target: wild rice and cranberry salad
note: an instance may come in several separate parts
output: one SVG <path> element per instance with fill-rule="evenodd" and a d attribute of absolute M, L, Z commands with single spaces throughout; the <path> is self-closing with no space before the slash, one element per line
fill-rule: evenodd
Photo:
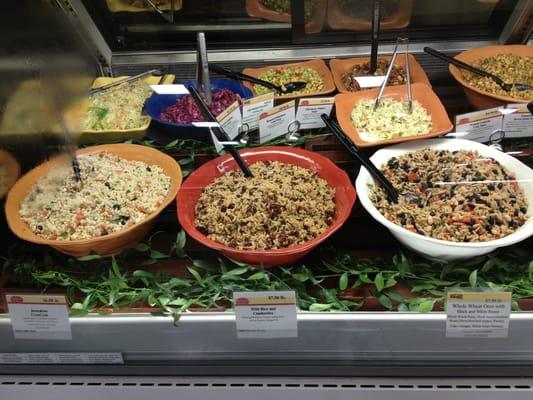
<path fill-rule="evenodd" d="M 160 207 L 170 188 L 170 179 L 159 166 L 147 164 L 143 162 L 126 160 L 108 152 L 88 155 L 79 158 L 82 181 L 81 185 L 75 180 L 71 168 L 63 168 L 54 171 L 37 182 L 21 204 L 20 215 L 35 234 L 46 239 L 67 241 L 93 238 L 107 235 L 121 230 L 139 222 Z"/>
<path fill-rule="evenodd" d="M 477 152 L 437 150 L 424 149 L 397 157 L 392 157 L 381 169 L 401 195 L 397 204 L 389 202 L 383 189 L 375 185 L 370 192 L 370 199 L 382 214 L 391 221 L 413 232 L 443 240 L 458 242 L 483 242 L 502 238 L 514 232 L 527 221 L 528 203 L 523 191 L 518 185 L 513 174 L 500 165 L 497 160 L 480 156 Z M 405 193 L 413 193 L 418 198 L 406 197 Z"/>
<path fill-rule="evenodd" d="M 285 248 L 306 242 L 320 235 L 332 224 L 335 213 L 335 190 L 315 172 L 305 168 L 290 164 L 266 161 L 253 163 L 250 167 L 254 178 L 245 178 L 241 171 L 232 171 L 218 178 L 204 189 L 195 208 L 196 226 L 198 230 L 214 241 L 239 249 L 272 249 Z"/>

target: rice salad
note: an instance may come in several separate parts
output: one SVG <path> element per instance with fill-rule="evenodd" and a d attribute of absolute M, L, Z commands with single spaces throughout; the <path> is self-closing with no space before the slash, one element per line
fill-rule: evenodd
<path fill-rule="evenodd" d="M 351 120 L 363 140 L 368 141 L 374 141 L 390 139 L 394 138 L 427 134 L 432 130 L 432 120 L 426 109 L 417 101 L 413 100 L 411 114 L 409 111 L 407 102 L 396 100 L 389 98 L 383 98 L 375 112 L 373 109 L 375 101 L 371 99 L 362 100 L 356 104 L 351 113 Z"/>
<path fill-rule="evenodd" d="M 170 179 L 159 166 L 147 164 L 143 162 L 123 159 L 109 152 L 96 153 L 79 157 L 80 170 L 82 179 L 82 183 L 76 182 L 71 168 L 65 167 L 53 171 L 36 183 L 23 201 L 19 212 L 21 217 L 35 234 L 45 239 L 67 241 L 87 239 L 104 236 L 122 230 L 138 223 L 159 208 L 170 190 Z"/>
<path fill-rule="evenodd" d="M 304 243 L 322 234 L 333 222 L 335 211 L 335 190 L 314 171 L 292 164 L 265 161 L 251 164 L 252 178 L 246 178 L 240 170 L 230 172 L 216 179 L 209 185 L 205 187 L 195 207 L 195 227 L 210 239 L 233 248 L 255 250 L 263 250 L 285 248 Z"/>
<path fill-rule="evenodd" d="M 390 203 L 382 187 L 371 185 L 369 198 L 383 216 L 392 222 L 412 232 L 442 240 L 457 242 L 484 242 L 502 238 L 516 231 L 528 220 L 528 201 L 512 173 L 504 168 L 498 161 L 487 157 L 481 157 L 477 152 L 461 150 L 457 151 L 423 149 L 392 158 L 380 168 L 400 194 L 398 203 Z"/>

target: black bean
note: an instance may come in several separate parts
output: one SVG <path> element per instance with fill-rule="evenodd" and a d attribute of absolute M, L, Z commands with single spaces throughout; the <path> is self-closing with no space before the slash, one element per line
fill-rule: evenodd
<path fill-rule="evenodd" d="M 523 214 L 527 213 L 527 208 L 523 207 L 521 207 L 520 210 L 520 212 L 525 213 Z"/>
<path fill-rule="evenodd" d="M 427 161 L 428 159 L 429 161 L 429 156 L 426 152 L 423 157 L 423 159 Z"/>
<path fill-rule="evenodd" d="M 37 229 L 41 231 L 43 230 L 43 226 L 41 225 L 37 225 Z"/>
<path fill-rule="evenodd" d="M 105 182 L 104 184 L 107 188 L 111 189 L 111 186 L 109 182 Z"/>
<path fill-rule="evenodd" d="M 489 196 L 489 192 L 485 191 L 484 191 L 479 194 L 482 196 Z"/>
<path fill-rule="evenodd" d="M 111 207 L 115 210 L 120 210 L 121 206 L 119 204 L 115 204 Z"/>
<path fill-rule="evenodd" d="M 150 167 L 148 165 L 146 168 L 146 171 L 151 172 L 152 171 Z"/>
<path fill-rule="evenodd" d="M 209 233 L 208 229 L 206 227 L 202 226 L 197 226 L 197 230 L 201 233 L 205 235 L 208 235 Z"/>
<path fill-rule="evenodd" d="M 488 183 L 487 188 L 492 191 L 496 189 L 495 188 L 494 184 L 489 184 Z"/>

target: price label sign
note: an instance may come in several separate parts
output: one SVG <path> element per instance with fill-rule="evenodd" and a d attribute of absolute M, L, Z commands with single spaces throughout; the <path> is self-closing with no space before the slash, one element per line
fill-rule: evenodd
<path fill-rule="evenodd" d="M 455 338 L 506 338 L 508 334 L 509 318 L 511 310 L 511 292 L 471 292 L 449 291 L 447 293 L 446 312 L 447 316 L 446 323 L 446 337 Z"/>
<path fill-rule="evenodd" d="M 264 291 L 260 292 L 233 292 L 234 309 L 236 316 L 237 337 L 240 339 L 261 338 L 284 338 L 297 337 L 297 322 L 296 295 L 294 291 Z"/>
<path fill-rule="evenodd" d="M 294 100 L 282 104 L 262 113 L 259 118 L 259 131 L 260 143 L 262 144 L 291 132 L 291 129 L 297 130 L 298 125 L 295 119 L 295 101 Z"/>
<path fill-rule="evenodd" d="M 321 118 L 322 114 L 330 115 L 334 102 L 334 97 L 329 97 L 327 98 L 305 98 L 300 100 L 297 109 L 296 118 L 300 123 L 300 129 L 313 129 L 325 127 L 325 123 Z"/>
<path fill-rule="evenodd" d="M 243 107 L 242 113 L 243 123 L 248 125 L 250 131 L 258 129 L 259 125 L 259 116 L 264 112 L 270 109 L 274 106 L 274 92 L 270 92 L 263 95 L 257 96 L 249 99 L 245 99 L 242 101 Z"/>
<path fill-rule="evenodd" d="M 238 101 L 236 101 L 225 110 L 217 116 L 217 120 L 218 120 L 221 126 L 228 135 L 230 139 L 234 139 L 238 136 L 240 132 L 239 130 L 242 124 L 242 117 Z"/>
<path fill-rule="evenodd" d="M 503 128 L 506 138 L 529 137 L 533 136 L 533 114 L 530 113 L 525 103 L 521 103 L 517 104 L 508 104 L 505 108 L 511 112 L 504 114 Z"/>
<path fill-rule="evenodd" d="M 71 340 L 72 338 L 66 299 L 64 295 L 36 295 L 14 294 L 7 294 L 6 297 L 7 304 L 15 339 L 59 340 Z"/>
<path fill-rule="evenodd" d="M 464 114 L 457 115 L 455 119 L 456 123 L 456 132 L 462 134 L 460 135 L 454 134 L 461 138 L 481 142 L 489 142 L 492 134 L 502 128 L 503 119 L 503 115 L 500 108 L 494 108 L 490 109 Z"/>

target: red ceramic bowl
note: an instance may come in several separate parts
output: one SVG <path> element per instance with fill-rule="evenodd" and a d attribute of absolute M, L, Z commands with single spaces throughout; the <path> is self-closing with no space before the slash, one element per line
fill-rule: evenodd
<path fill-rule="evenodd" d="M 355 190 L 347 174 L 327 158 L 312 152 L 300 149 L 287 147 L 264 147 L 254 149 L 244 150 L 239 152 L 249 165 L 259 161 L 276 161 L 298 165 L 315 171 L 333 187 L 336 191 L 335 199 L 336 209 L 333 223 L 327 230 L 314 239 L 302 244 L 282 249 L 266 250 L 241 250 L 229 247 L 211 240 L 195 228 L 195 206 L 204 187 L 210 184 L 216 178 L 239 167 L 230 155 L 224 155 L 204 164 L 189 176 L 182 185 L 177 196 L 177 211 L 180 224 L 189 235 L 204 245 L 220 252 L 231 259 L 252 265 L 275 266 L 294 263 L 339 229 L 348 217 L 356 198 Z"/>

